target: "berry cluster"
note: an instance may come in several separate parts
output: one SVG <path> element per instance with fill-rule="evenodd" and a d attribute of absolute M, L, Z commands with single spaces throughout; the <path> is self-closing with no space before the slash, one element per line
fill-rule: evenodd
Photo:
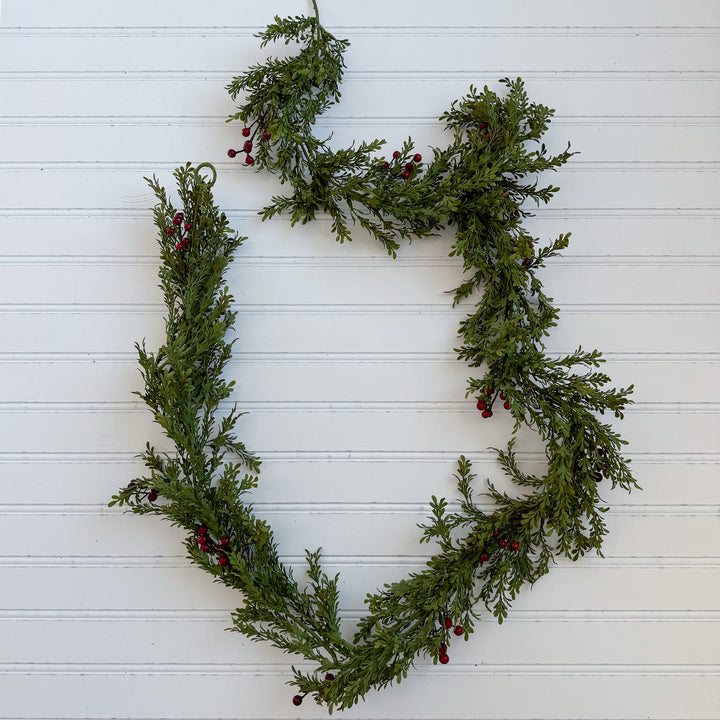
<path fill-rule="evenodd" d="M 210 536 L 207 527 L 200 524 L 197 528 L 197 542 L 202 552 L 212 555 L 217 555 L 217 561 L 220 566 L 224 567 L 228 565 L 229 561 L 227 554 L 230 544 L 230 539 L 227 537 L 222 537 L 218 543 L 215 543 Z"/>
<path fill-rule="evenodd" d="M 309 693 L 306 691 L 299 694 L 294 695 L 292 699 L 293 705 L 298 706 L 302 704 L 304 697 Z M 328 672 L 325 676 L 325 681 L 330 682 L 334 681 L 335 677 L 333 673 Z"/>
<path fill-rule="evenodd" d="M 509 547 L 512 552 L 518 552 L 520 548 L 519 542 L 513 540 L 508 543 L 507 539 L 500 537 L 500 532 L 497 530 L 493 530 L 493 537 L 497 538 L 497 545 L 500 550 Z M 490 555 L 486 548 L 479 555 L 480 564 L 482 564 L 490 560 Z"/>
<path fill-rule="evenodd" d="M 419 153 L 403 158 L 400 157 L 401 153 L 397 150 L 393 152 L 391 162 L 386 160 L 381 163 L 380 168 L 388 171 L 395 177 L 402 178 L 406 180 L 410 178 L 413 173 L 417 170 L 417 166 L 422 162 L 422 155 Z"/>
<path fill-rule="evenodd" d="M 190 222 L 184 222 L 184 217 L 183 213 L 177 212 L 173 218 L 172 224 L 166 229 L 167 235 L 177 240 L 175 247 L 179 252 L 184 250 L 191 244 L 187 233 L 193 228 Z"/>
<path fill-rule="evenodd" d="M 443 622 L 445 630 L 453 629 L 454 635 L 459 637 L 464 635 L 467 631 L 460 625 L 454 625 L 452 618 L 445 616 Z M 448 648 L 447 644 L 444 642 L 438 646 L 438 661 L 442 664 L 448 664 L 450 659 L 447 652 Z"/>
<path fill-rule="evenodd" d="M 249 165 L 253 165 L 255 161 L 251 153 L 253 149 L 253 142 L 257 133 L 259 130 L 259 124 L 255 124 L 254 130 L 246 126 L 241 130 L 242 134 L 246 139 L 241 150 L 237 150 L 232 148 L 228 149 L 227 154 L 229 158 L 235 158 L 239 152 L 246 152 L 245 164 Z M 271 139 L 271 134 L 263 128 L 261 138 L 264 143 Z"/>
<path fill-rule="evenodd" d="M 490 418 L 493 414 L 492 408 L 495 400 L 499 398 L 503 403 L 503 407 L 505 410 L 509 410 L 511 406 L 503 391 L 496 392 L 492 387 L 487 387 L 484 396 L 478 399 L 476 406 L 481 413 L 483 418 Z"/>

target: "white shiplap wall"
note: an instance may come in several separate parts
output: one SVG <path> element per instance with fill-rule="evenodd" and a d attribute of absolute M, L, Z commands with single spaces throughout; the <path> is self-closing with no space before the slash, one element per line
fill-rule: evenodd
<path fill-rule="evenodd" d="M 243 410 L 242 437 L 266 460 L 256 506 L 272 523 L 284 554 L 297 562 L 302 547 L 324 546 L 330 571 L 343 573 L 343 606 L 350 621 L 362 611 L 363 593 L 422 564 L 417 528 L 432 493 L 454 495 L 450 475 L 460 451 L 474 458 L 480 477 L 498 477 L 489 446 L 503 444 L 509 429 L 506 417 L 484 423 L 463 396 L 466 370 L 451 353 L 462 310 L 451 310 L 445 291 L 455 285 L 460 266 L 446 257 L 451 237 L 413 243 L 393 263 L 360 234 L 351 246 L 337 246 L 324 222 L 291 230 L 284 218 L 261 225 L 255 213 L 278 185 L 224 157 L 240 130 L 222 121 L 233 108 L 222 86 L 261 54 L 252 35 L 275 15 L 308 12 L 303 1 L 250 2 L 6 0 L 0 5 L 0 523 L 0 718 L 250 718 L 324 717 L 312 704 L 296 709 L 289 702 L 288 657 L 223 631 L 238 598 L 186 564 L 177 532 L 159 522 L 107 510 L 108 497 L 141 469 L 133 456 L 158 432 L 130 392 L 140 384 L 131 344 L 145 335 L 153 347 L 163 331 L 149 193 L 140 178 L 155 172 L 169 186 L 171 169 L 184 161 L 215 161 L 219 171 L 216 197 L 247 240 L 230 275 L 239 311 L 237 352 L 231 368 Z M 471 83 L 492 85 L 503 75 L 523 75 L 532 98 L 558 108 L 550 139 L 559 149 L 568 138 L 581 153 L 556 178 L 562 192 L 531 223 L 541 238 L 572 230 L 572 247 L 544 273 L 548 289 L 563 309 L 549 348 L 600 347 L 617 385 L 636 383 L 636 404 L 621 425 L 643 493 L 611 495 L 606 557 L 561 564 L 517 602 L 506 625 L 481 624 L 471 642 L 452 646 L 452 663 L 440 669 L 422 661 L 408 680 L 344 714 L 350 718 L 636 719 L 720 718 L 720 422 L 720 242 L 720 3 L 716 0 L 608 0 L 602 3 L 451 0 L 355 3 L 319 1 L 326 26 L 351 41 L 343 102 L 320 123 L 344 145 L 352 138 L 387 137 L 393 146 L 411 133 L 421 146 L 444 143 L 436 118 Z M 524 447 L 528 464 L 538 459 L 531 439 Z"/>

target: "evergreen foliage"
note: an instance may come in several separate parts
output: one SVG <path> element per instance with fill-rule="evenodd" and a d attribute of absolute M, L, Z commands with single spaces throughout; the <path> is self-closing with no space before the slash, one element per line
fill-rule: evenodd
<path fill-rule="evenodd" d="M 458 357 L 480 372 L 466 387 L 486 418 L 502 402 L 516 421 L 507 449 L 497 451 L 500 465 L 519 490 L 513 495 L 488 484 L 481 507 L 476 501 L 471 463 L 461 456 L 456 473 L 461 509 L 449 513 L 446 500 L 433 497 L 422 541 L 436 544 L 436 551 L 423 570 L 366 596 L 367 611 L 351 639 L 342 633 L 337 577 L 328 577 L 321 568 L 319 551 L 307 552 L 308 583 L 299 583 L 279 560 L 271 529 L 255 516 L 244 495 L 257 484 L 259 461 L 234 436 L 237 408 L 223 415 L 219 409 L 234 385 L 221 376 L 233 348 L 223 339 L 235 319 L 223 274 L 242 239 L 230 231 L 226 217 L 214 204 L 209 183 L 190 165 L 175 171 L 188 243 L 167 234 L 179 215 L 156 180 L 149 181 L 159 201 L 154 214 L 160 234 L 161 280 L 167 311 L 167 342 L 154 354 L 137 345 L 145 387 L 141 395 L 175 447 L 175 453 L 157 453 L 149 444 L 144 455 L 147 472 L 115 496 L 111 504 L 128 505 L 133 512 L 158 514 L 187 529 L 189 558 L 227 585 L 242 591 L 245 603 L 233 614 L 234 630 L 303 657 L 315 666 L 311 672 L 294 669 L 297 705 L 307 693 L 331 711 L 352 706 L 368 692 L 404 679 L 419 654 L 445 664 L 451 635 L 469 637 L 481 602 L 501 623 L 520 589 L 542 577 L 557 554 L 573 559 L 600 548 L 606 531 L 598 481 L 629 490 L 636 484 L 620 451 L 624 442 L 610 424 L 597 418 L 607 412 L 621 419 L 632 389 L 610 389 L 599 352 L 581 349 L 554 360 L 546 354 L 544 340 L 559 316 L 535 272 L 569 243 L 567 233 L 541 247 L 523 226 L 526 200 L 546 204 L 559 188 L 539 185 L 538 174 L 561 167 L 573 153 L 549 154 L 542 140 L 554 111 L 529 101 L 521 80 L 503 80 L 505 94 L 473 88 L 441 117 L 452 137 L 447 149 L 433 149 L 433 159 L 425 165 L 409 139 L 391 160 L 378 159 L 382 139 L 337 151 L 311 134 L 315 119 L 339 99 L 346 41 L 337 40 L 314 17 L 278 18 L 260 36 L 264 44 L 280 40 L 301 44 L 300 53 L 285 59 L 272 58 L 234 79 L 228 89 L 244 103 L 232 119 L 241 119 L 258 147 L 252 162 L 292 186 L 291 195 L 273 198 L 262 217 L 288 212 L 293 223 L 313 220 L 318 212 L 330 214 L 338 241 L 350 240 L 353 223 L 372 234 L 394 257 L 401 239 L 431 234 L 450 225 L 457 232 L 451 254 L 461 256 L 466 277 L 454 291 L 455 304 L 481 291 L 473 312 L 460 323 Z M 534 430 L 546 446 L 547 468 L 541 476 L 525 474 L 517 462 L 514 436 L 523 425 Z"/>

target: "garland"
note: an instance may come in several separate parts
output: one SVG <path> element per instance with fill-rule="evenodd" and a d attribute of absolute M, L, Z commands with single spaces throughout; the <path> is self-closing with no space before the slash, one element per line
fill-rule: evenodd
<path fill-rule="evenodd" d="M 466 397 L 473 396 L 483 417 L 490 419 L 500 403 L 515 421 L 507 449 L 498 451 L 498 463 L 521 491 L 510 495 L 489 484 L 483 497 L 493 505 L 488 511 L 475 504 L 471 463 L 461 456 L 455 476 L 461 500 L 459 511 L 449 513 L 446 500 L 433 497 L 421 542 L 435 542 L 438 548 L 423 570 L 366 596 L 367 611 L 350 641 L 342 632 L 337 578 L 323 573 L 319 551 L 306 552 L 308 581 L 300 584 L 280 559 L 270 526 L 256 517 L 245 497 L 257 484 L 260 461 L 237 439 L 234 430 L 240 411 L 221 409 L 235 383 L 222 377 L 234 345 L 224 340 L 236 317 L 224 275 L 241 241 L 213 200 L 214 167 L 184 165 L 175 171 L 180 205 L 176 209 L 155 177 L 147 179 L 158 200 L 154 213 L 161 253 L 160 280 L 167 312 L 165 343 L 154 353 L 136 344 L 145 389 L 139 393 L 175 449 L 163 454 L 148 444 L 142 456 L 148 471 L 114 496 L 110 505 L 126 505 L 134 513 L 160 515 L 186 530 L 188 558 L 225 584 L 242 592 L 245 604 L 233 613 L 233 629 L 305 658 L 315 669 L 293 668 L 296 706 L 309 694 L 331 711 L 351 707 L 369 691 L 403 680 L 419 654 L 447 664 L 451 637 L 468 638 L 478 617 L 474 608 L 480 601 L 501 623 L 521 587 L 542 577 L 557 554 L 574 560 L 593 549 L 599 553 L 606 528 L 597 484 L 604 478 L 628 491 L 636 484 L 620 451 L 625 441 L 596 415 L 608 412 L 621 419 L 632 389 L 606 389 L 610 378 L 599 370 L 600 352 L 580 349 L 556 360 L 547 356 L 543 340 L 559 316 L 535 272 L 568 244 L 568 233 L 542 247 L 523 227 L 525 200 L 547 203 L 558 187 L 539 187 L 535 175 L 562 166 L 572 154 L 567 150 L 552 157 L 541 142 L 554 111 L 529 101 L 521 80 L 504 80 L 506 95 L 472 89 L 441 117 L 453 139 L 426 163 L 409 140 L 385 160 L 377 160 L 384 141 L 378 140 L 339 150 L 312 135 L 315 118 L 339 100 L 346 40 L 337 40 L 320 25 L 314 0 L 315 17 L 278 18 L 260 34 L 263 45 L 280 40 L 302 44 L 299 54 L 253 66 L 228 86 L 233 99 L 243 95 L 244 105 L 230 119 L 243 121 L 244 148 L 227 152 L 233 158 L 244 151 L 246 164 L 277 174 L 293 193 L 275 198 L 261 213 L 264 219 L 286 212 L 293 223 L 312 221 L 319 212 L 330 214 L 338 241 L 351 240 L 350 227 L 356 224 L 376 238 L 394 258 L 401 239 L 432 235 L 445 226 L 456 227 L 451 254 L 461 256 L 466 277 L 454 291 L 454 304 L 482 290 L 474 311 L 460 323 L 458 356 L 482 374 L 468 380 Z M 526 474 L 517 464 L 514 435 L 524 425 L 533 429 L 546 445 L 547 468 L 543 475 Z"/>

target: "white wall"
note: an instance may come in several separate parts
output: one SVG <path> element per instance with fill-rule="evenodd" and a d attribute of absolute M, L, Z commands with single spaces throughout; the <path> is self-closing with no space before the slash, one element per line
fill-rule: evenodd
<path fill-rule="evenodd" d="M 141 176 L 156 173 L 169 186 L 171 169 L 184 161 L 215 161 L 219 172 L 216 197 L 247 240 L 230 277 L 239 306 L 237 351 L 231 367 L 244 417 L 241 435 L 265 460 L 256 507 L 272 522 L 285 557 L 298 561 L 304 547 L 324 546 L 329 568 L 344 573 L 343 606 L 349 621 L 361 613 L 364 593 L 419 566 L 428 547 L 416 543 L 431 493 L 454 495 L 450 475 L 459 452 L 471 456 L 481 477 L 499 476 L 488 446 L 504 444 L 510 426 L 502 416 L 485 423 L 464 396 L 465 369 L 451 353 L 462 310 L 451 310 L 446 292 L 457 282 L 459 263 L 446 258 L 450 237 L 412 244 L 394 263 L 359 233 L 352 245 L 337 246 L 324 223 L 292 230 L 284 218 L 261 225 L 255 213 L 278 186 L 224 156 L 239 141 L 239 127 L 222 122 L 233 107 L 222 87 L 261 54 L 252 35 L 275 15 L 308 12 L 302 1 L 255 2 L 4 0 L 0 28 L 0 338 L 0 718 L 248 718 L 324 717 L 314 705 L 291 706 L 287 656 L 224 631 L 238 598 L 186 563 L 178 532 L 155 519 L 130 516 L 105 508 L 110 495 L 142 469 L 134 457 L 157 432 L 131 391 L 140 387 L 132 343 L 145 335 L 153 347 L 163 331 L 150 196 Z M 496 86 L 498 77 L 523 75 L 532 98 L 558 108 L 550 139 L 558 149 L 568 138 L 581 153 L 556 177 L 562 192 L 531 224 L 541 238 L 572 230 L 572 246 L 545 274 L 547 288 L 563 309 L 549 348 L 599 347 L 617 384 L 637 383 L 636 403 L 621 426 L 643 493 L 609 494 L 607 557 L 562 563 L 519 600 L 502 628 L 487 619 L 442 669 L 421 661 L 409 680 L 344 714 L 353 718 L 635 719 L 720 718 L 720 422 L 720 251 L 717 220 L 720 213 L 720 1 L 476 2 L 471 1 L 319 2 L 327 28 L 351 40 L 343 102 L 321 122 L 339 140 L 387 136 L 390 150 L 410 133 L 422 147 L 444 141 L 436 119 L 471 84 Z"/>

